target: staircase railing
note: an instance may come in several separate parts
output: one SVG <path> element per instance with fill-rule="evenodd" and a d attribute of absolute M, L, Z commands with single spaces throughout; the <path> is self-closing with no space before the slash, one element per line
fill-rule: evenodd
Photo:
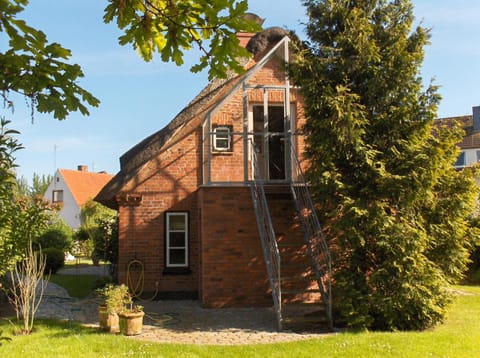
<path fill-rule="evenodd" d="M 314 270 L 323 302 L 326 308 L 326 313 L 331 327 L 333 327 L 332 308 L 331 279 L 331 257 L 326 238 L 323 232 L 302 170 L 295 149 L 291 146 L 292 177 L 291 186 L 291 190 L 300 221 L 304 232 L 304 238 Z"/>
<path fill-rule="evenodd" d="M 263 184 L 264 181 L 262 177 L 257 157 L 257 152 L 252 140 L 249 144 L 250 147 L 252 170 L 252 180 L 250 184 L 251 191 L 259 233 L 261 240 L 264 257 L 269 278 L 270 285 L 272 292 L 272 296 L 279 330 L 282 330 L 282 311 L 280 271 L 280 256 L 273 227 Z"/>

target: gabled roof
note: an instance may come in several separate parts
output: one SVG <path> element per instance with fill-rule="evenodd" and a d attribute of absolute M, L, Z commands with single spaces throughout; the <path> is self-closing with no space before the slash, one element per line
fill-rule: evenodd
<path fill-rule="evenodd" d="M 113 175 L 105 173 L 98 173 L 85 171 L 75 170 L 59 169 L 58 172 L 63 178 L 73 196 L 75 201 L 80 208 L 90 199 L 93 199 L 100 191 L 113 177 Z"/>
<path fill-rule="evenodd" d="M 467 149 L 480 148 L 480 131 L 474 132 L 473 115 L 465 115 L 461 116 L 451 117 L 438 119 L 434 122 L 437 124 L 453 126 L 454 122 L 460 123 L 462 127 L 465 131 L 465 135 L 462 141 L 458 144 L 461 149 Z"/>
<path fill-rule="evenodd" d="M 241 59 L 240 63 L 248 70 L 242 75 L 233 72 L 229 73 L 226 79 L 216 79 L 212 81 L 164 128 L 143 140 L 121 156 L 120 161 L 121 171 L 96 195 L 95 200 L 112 208 L 116 208 L 115 196 L 131 179 L 135 177 L 146 163 L 175 142 L 175 138 L 180 137 L 184 132 L 192 130 L 189 125 L 194 120 L 204 116 L 231 94 L 233 89 L 238 87 L 249 76 L 258 69 L 258 64 L 268 56 L 261 57 L 273 45 L 277 44 L 284 38 L 289 35 L 288 31 L 275 27 L 263 31 L 253 36 L 246 48 L 255 56 L 260 57 L 259 62 L 248 59 Z"/>

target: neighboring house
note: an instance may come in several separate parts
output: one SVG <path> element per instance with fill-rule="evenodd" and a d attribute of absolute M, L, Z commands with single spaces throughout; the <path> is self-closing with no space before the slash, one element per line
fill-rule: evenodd
<path fill-rule="evenodd" d="M 289 60 L 289 39 L 285 30 L 272 28 L 255 35 L 246 46 L 254 55 L 253 59 L 244 61 L 246 72 L 241 75 L 232 75 L 226 80 L 214 80 L 164 128 L 143 140 L 120 158 L 121 170 L 94 199 L 119 212 L 119 282 L 142 281 L 145 292 L 156 293 L 157 298 L 198 298 L 204 307 L 270 306 L 274 302 L 280 327 L 285 321 L 285 315 L 293 312 L 291 303 L 318 303 L 322 299 L 330 316 L 328 261 L 329 255 L 310 201 L 295 153 L 303 153 L 304 140 L 298 131 L 304 123 L 304 109 L 298 90 L 291 85 L 284 69 Z M 313 249 L 315 260 L 307 253 Z"/>
<path fill-rule="evenodd" d="M 465 131 L 465 135 L 462 141 L 458 144 L 461 150 L 455 165 L 456 168 L 464 168 L 480 162 L 480 106 L 472 107 L 472 115 L 468 115 L 453 117 L 439 119 L 435 122 L 444 124 L 447 123 L 460 122 Z"/>
<path fill-rule="evenodd" d="M 58 169 L 55 174 L 52 181 L 45 192 L 44 197 L 51 202 L 55 204 L 59 204 L 61 208 L 59 212 L 60 217 L 64 219 L 67 224 L 75 230 L 82 224 L 80 215 L 82 206 L 89 200 L 94 198 L 98 193 L 114 176 L 103 172 L 97 173 L 89 172 L 87 166 L 79 165 L 77 170 Z"/>

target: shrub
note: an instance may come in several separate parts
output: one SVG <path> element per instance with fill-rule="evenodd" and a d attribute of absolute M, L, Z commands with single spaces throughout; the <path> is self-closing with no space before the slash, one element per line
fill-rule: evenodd
<path fill-rule="evenodd" d="M 89 233 L 84 227 L 80 227 L 74 234 L 74 238 L 75 242 L 73 251 L 76 256 L 90 257 L 92 255 L 94 246 L 93 239 L 90 238 Z"/>
<path fill-rule="evenodd" d="M 56 228 L 48 230 L 35 240 L 35 248 L 41 247 L 42 249 L 51 248 L 55 248 L 63 252 L 70 251 L 73 246 L 73 241 L 71 236 L 66 231 L 59 228 Z"/>
<path fill-rule="evenodd" d="M 42 251 L 46 258 L 46 262 L 45 273 L 55 274 L 58 270 L 64 266 L 65 257 L 64 256 L 64 252 L 57 248 L 51 247 L 49 248 L 43 249 Z"/>
<path fill-rule="evenodd" d="M 118 221 L 116 217 L 109 217 L 107 218 L 100 218 L 96 220 L 97 226 L 93 236 L 94 248 L 93 254 L 115 265 L 118 261 Z"/>
<path fill-rule="evenodd" d="M 96 279 L 94 283 L 94 289 L 101 289 L 105 288 L 108 284 L 112 284 L 113 282 L 113 280 L 111 276 L 101 276 Z"/>

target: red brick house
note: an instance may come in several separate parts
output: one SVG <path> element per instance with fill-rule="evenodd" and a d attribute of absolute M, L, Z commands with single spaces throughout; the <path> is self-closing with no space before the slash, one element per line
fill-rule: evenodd
<path fill-rule="evenodd" d="M 435 122 L 438 125 L 445 125 L 452 126 L 455 122 L 460 124 L 464 130 L 465 134 L 462 140 L 458 145 L 460 147 L 461 151 L 454 166 L 459 169 L 471 166 L 480 163 L 480 106 L 473 106 L 471 115 L 467 115 L 437 119 Z"/>
<path fill-rule="evenodd" d="M 253 59 L 243 61 L 247 72 L 241 75 L 232 74 L 228 79 L 213 81 L 164 128 L 143 140 L 120 158 L 121 170 L 97 196 L 96 200 L 119 211 L 119 282 L 126 282 L 133 276 L 144 279 L 144 291 L 157 292 L 159 298 L 195 297 L 206 307 L 270 306 L 273 300 L 280 328 L 288 313 L 297 309 L 293 303 L 326 303 L 326 315 L 330 318 L 329 254 L 322 236 L 295 153 L 301 153 L 305 142 L 299 132 L 304 120 L 302 102 L 297 89 L 289 83 L 284 64 L 290 61 L 289 39 L 285 30 L 274 28 L 255 35 L 246 46 L 254 55 Z M 287 312 L 287 304 L 294 308 Z"/>

